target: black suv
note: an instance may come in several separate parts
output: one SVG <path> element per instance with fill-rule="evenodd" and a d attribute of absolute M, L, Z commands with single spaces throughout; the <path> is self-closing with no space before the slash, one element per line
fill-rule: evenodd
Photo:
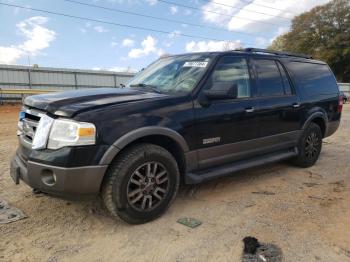
<path fill-rule="evenodd" d="M 32 96 L 25 99 L 18 126 L 19 147 L 11 164 L 11 175 L 17 184 L 21 179 L 31 187 L 43 192 L 61 196 L 100 194 L 106 207 L 113 216 L 117 216 L 130 223 L 143 223 L 154 219 L 164 213 L 174 199 L 181 181 L 187 184 L 198 183 L 226 175 L 243 169 L 289 158 L 297 165 L 303 167 L 312 166 L 317 160 L 321 151 L 322 139 L 334 133 L 339 126 L 343 102 L 334 76 L 327 64 L 307 56 L 251 48 L 237 51 L 196 53 L 171 56 L 161 58 L 139 73 L 123 88 L 107 88 L 80 90 Z"/>

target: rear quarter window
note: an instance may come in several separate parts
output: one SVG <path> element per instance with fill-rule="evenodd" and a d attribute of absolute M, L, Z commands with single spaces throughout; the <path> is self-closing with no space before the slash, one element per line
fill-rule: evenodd
<path fill-rule="evenodd" d="M 300 62 L 290 62 L 286 64 L 288 69 L 292 73 L 293 77 L 297 84 L 306 94 L 310 96 L 324 94 L 334 94 L 339 92 L 337 83 L 333 74 L 327 65 L 323 64 L 310 63 Z"/>

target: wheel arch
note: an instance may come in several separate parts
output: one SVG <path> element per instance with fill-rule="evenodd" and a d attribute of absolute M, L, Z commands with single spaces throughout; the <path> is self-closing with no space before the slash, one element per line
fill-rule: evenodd
<path fill-rule="evenodd" d="M 321 129 L 323 137 L 325 137 L 327 133 L 328 127 L 328 119 L 326 114 L 322 112 L 315 112 L 311 114 L 304 123 L 302 128 L 303 130 L 312 122 L 318 125 Z"/>
<path fill-rule="evenodd" d="M 163 127 L 144 127 L 132 131 L 124 135 L 114 142 L 105 153 L 101 159 L 99 165 L 107 165 L 111 164 L 114 159 L 126 148 L 137 143 L 149 143 L 161 146 L 169 151 L 173 155 L 179 166 L 180 171 L 183 175 L 186 169 L 186 164 L 185 153 L 189 151 L 189 148 L 184 138 L 177 132 L 171 129 Z"/>

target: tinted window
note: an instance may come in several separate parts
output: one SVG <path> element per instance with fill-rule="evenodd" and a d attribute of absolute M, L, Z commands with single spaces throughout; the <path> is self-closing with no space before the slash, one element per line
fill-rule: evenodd
<path fill-rule="evenodd" d="M 283 83 L 285 94 L 289 95 L 292 94 L 291 86 L 287 75 L 284 68 L 283 67 L 279 62 L 277 62 L 278 66 L 279 67 L 283 82 Z"/>
<path fill-rule="evenodd" d="M 259 92 L 260 96 L 275 96 L 284 95 L 283 81 L 282 80 L 279 70 L 275 61 L 271 60 L 262 60 L 258 59 L 260 60 L 255 60 L 255 62 L 257 70 L 259 82 Z"/>
<path fill-rule="evenodd" d="M 223 90 L 223 88 L 228 88 L 234 84 L 237 84 L 238 92 L 237 98 L 250 97 L 251 94 L 250 89 L 249 74 L 247 62 L 244 58 L 234 57 L 222 57 L 219 61 L 215 67 L 214 70 L 208 80 L 205 89 L 214 89 Z M 231 83 L 232 85 L 227 84 Z"/>
<path fill-rule="evenodd" d="M 290 70 L 299 86 L 309 95 L 324 94 L 331 94 L 338 93 L 338 87 L 334 77 L 328 66 L 323 64 L 318 64 L 298 62 L 291 62 L 287 64 L 287 68 Z"/>

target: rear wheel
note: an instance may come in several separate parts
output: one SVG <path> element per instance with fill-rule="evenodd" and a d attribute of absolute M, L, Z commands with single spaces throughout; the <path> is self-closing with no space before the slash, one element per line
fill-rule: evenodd
<path fill-rule="evenodd" d="M 162 215 L 169 206 L 176 195 L 179 185 L 179 172 L 177 164 L 174 158 L 168 151 L 161 147 L 150 144 L 140 144 L 127 149 L 112 165 L 107 174 L 102 191 L 102 197 L 105 205 L 112 215 L 117 216 L 129 223 L 134 224 L 144 223 L 152 220 Z"/>
<path fill-rule="evenodd" d="M 315 164 L 315 163 L 318 159 L 322 146 L 322 132 L 320 128 L 317 124 L 313 123 L 309 123 L 311 124 L 305 129 L 303 134 L 299 142 L 298 147 L 299 155 L 294 159 L 294 163 L 299 166 L 302 167 L 309 167 Z"/>

